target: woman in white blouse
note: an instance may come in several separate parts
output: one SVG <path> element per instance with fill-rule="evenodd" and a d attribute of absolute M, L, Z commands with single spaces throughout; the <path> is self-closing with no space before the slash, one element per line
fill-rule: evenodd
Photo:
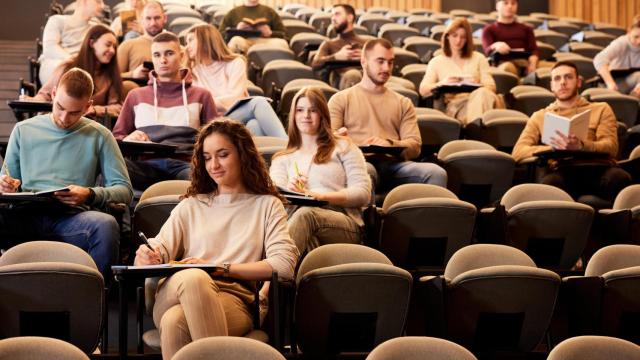
<path fill-rule="evenodd" d="M 186 39 L 187 65 L 194 78 L 193 85 L 205 88 L 211 92 L 219 112 L 246 125 L 255 136 L 271 136 L 283 138 L 288 138 L 283 126 L 270 104 L 264 97 L 254 97 L 238 106 L 233 105 L 239 100 L 248 97 L 247 84 L 247 66 L 243 56 L 233 53 L 225 44 L 219 31 L 211 25 L 195 25 L 187 31 Z"/>
<path fill-rule="evenodd" d="M 490 72 L 490 67 L 488 61 L 481 53 L 474 51 L 471 27 L 465 18 L 456 18 L 450 23 L 442 37 L 442 53 L 431 60 L 428 65 L 425 75 L 420 85 L 419 91 L 422 96 L 429 96 L 436 87 L 447 84 L 465 82 L 479 84 L 479 88 L 469 93 L 444 94 L 444 100 L 447 115 L 454 117 L 466 124 L 481 116 L 486 111 L 498 107 L 500 100 L 496 93 L 496 84 Z"/>
<path fill-rule="evenodd" d="M 191 341 L 212 336 L 243 336 L 253 327 L 250 306 L 254 300 L 252 281 L 269 279 L 275 270 L 281 278 L 292 279 L 299 252 L 291 240 L 287 227 L 286 214 L 280 195 L 269 176 L 268 171 L 252 140 L 251 135 L 243 125 L 229 119 L 211 122 L 202 129 L 196 141 L 192 162 L 192 181 L 184 198 L 175 208 L 157 236 L 149 241 L 153 250 L 142 244 L 136 252 L 135 265 L 146 265 L 166 263 L 175 260 L 190 264 L 214 264 L 222 268 L 211 275 L 200 269 L 189 269 L 178 272 L 159 283 L 152 319 L 160 332 L 163 359 L 170 360 L 178 350 Z"/>
<path fill-rule="evenodd" d="M 290 233 L 301 254 L 326 243 L 359 243 L 362 237 L 361 228 L 363 226 L 362 209 L 370 201 L 371 189 L 370 177 L 367 173 L 363 154 L 357 146 L 347 138 L 335 136 L 331 130 L 329 110 L 322 91 L 312 87 L 305 87 L 296 94 L 293 100 L 289 117 L 289 142 L 285 150 L 274 155 L 270 170 L 271 177 L 278 186 L 289 190 L 308 194 L 317 199 L 327 201 L 330 205 L 323 207 L 302 207 L 293 213 L 289 220 Z"/>

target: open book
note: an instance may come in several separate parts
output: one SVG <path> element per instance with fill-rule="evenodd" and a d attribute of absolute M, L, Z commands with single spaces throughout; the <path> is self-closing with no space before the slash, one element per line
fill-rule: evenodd
<path fill-rule="evenodd" d="M 474 81 L 474 77 L 469 75 L 459 75 L 460 81 L 454 82 L 448 82 L 438 86 L 432 89 L 432 93 L 435 95 L 440 95 L 446 93 L 460 93 L 471 92 L 477 89 L 483 85 Z"/>
<path fill-rule="evenodd" d="M 591 110 L 587 110 L 570 118 L 555 114 L 550 112 L 546 112 L 544 118 L 543 132 L 542 135 L 541 142 L 550 146 L 550 141 L 551 137 L 557 137 L 556 131 L 557 131 L 567 136 L 571 133 L 581 140 L 585 140 L 588 133 L 588 128 Z"/>
<path fill-rule="evenodd" d="M 269 20 L 266 18 L 262 17 L 254 19 L 249 18 L 245 17 L 240 21 L 244 22 L 253 27 L 255 27 L 269 23 Z"/>
<path fill-rule="evenodd" d="M 287 196 L 287 195 L 291 196 L 295 196 L 310 197 L 309 195 L 303 193 L 290 190 L 280 186 L 277 186 L 277 188 L 280 194 Z"/>

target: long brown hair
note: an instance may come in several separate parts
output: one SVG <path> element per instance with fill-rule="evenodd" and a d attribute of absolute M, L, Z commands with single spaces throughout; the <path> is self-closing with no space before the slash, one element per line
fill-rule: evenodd
<path fill-rule="evenodd" d="M 320 118 L 317 139 L 318 148 L 312 162 L 319 164 L 325 163 L 329 161 L 335 147 L 336 140 L 331 128 L 330 114 L 326 99 L 322 91 L 316 87 L 308 86 L 299 90 L 294 97 L 290 108 L 288 123 L 288 132 L 289 140 L 286 149 L 274 155 L 274 158 L 278 156 L 293 153 L 301 147 L 301 136 L 295 120 L 296 109 L 299 99 L 304 97 L 308 99 L 312 106 L 316 107 Z"/>
<path fill-rule="evenodd" d="M 115 44 L 115 52 L 112 58 L 108 64 L 100 64 L 96 66 L 99 62 L 95 54 L 95 50 L 91 45 L 107 32 L 111 34 L 117 39 L 113 31 L 109 28 L 103 25 L 95 25 L 90 28 L 85 36 L 77 56 L 72 58 L 65 63 L 64 73 L 72 68 L 77 67 L 86 71 L 94 79 L 99 69 L 111 82 L 109 87 L 114 88 L 120 102 L 124 101 L 124 92 L 119 68 L 117 62 L 117 44 Z"/>
<path fill-rule="evenodd" d="M 452 56 L 452 52 L 449 40 L 449 36 L 454 32 L 461 28 L 465 30 L 466 36 L 466 41 L 461 53 L 461 58 L 468 58 L 472 56 L 474 49 L 472 30 L 470 25 L 466 18 L 458 17 L 453 19 L 446 29 L 441 40 L 441 44 L 444 54 L 449 57 Z"/>
<path fill-rule="evenodd" d="M 243 185 L 251 193 L 261 195 L 272 195 L 284 200 L 271 179 L 264 160 L 258 151 L 249 132 L 244 125 L 227 118 L 219 118 L 202 127 L 197 137 L 192 157 L 191 183 L 185 197 L 194 196 L 198 194 L 218 194 L 218 186 L 206 170 L 203 147 L 205 139 L 214 133 L 223 135 L 231 142 L 238 152 Z"/>
<path fill-rule="evenodd" d="M 209 24 L 201 24 L 199 25 L 194 25 L 187 30 L 187 34 L 194 34 L 197 41 L 197 49 L 195 58 L 193 59 L 186 57 L 186 66 L 191 70 L 197 65 L 209 60 L 216 61 L 221 61 L 228 62 L 242 56 L 238 54 L 234 54 L 227 46 L 217 28 Z"/>

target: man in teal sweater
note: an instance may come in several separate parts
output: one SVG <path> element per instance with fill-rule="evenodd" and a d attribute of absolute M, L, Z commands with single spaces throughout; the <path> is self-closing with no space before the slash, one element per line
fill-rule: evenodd
<path fill-rule="evenodd" d="M 0 246 L 9 246 L 35 239 L 58 240 L 76 245 L 89 253 L 104 276 L 108 274 L 111 263 L 116 257 L 119 240 L 119 228 L 113 216 L 89 209 L 104 207 L 108 202 L 130 203 L 133 193 L 123 158 L 115 140 L 108 129 L 97 123 L 82 116 L 90 108 L 93 83 L 88 73 L 78 68 L 73 68 L 63 75 L 53 93 L 53 109 L 51 114 L 40 115 L 17 124 L 10 137 L 0 180 L 0 192 L 7 193 L 22 191 L 35 192 L 63 188 L 69 190 L 53 192 L 54 201 L 46 204 L 35 202 L 24 204 L 0 205 Z M 95 186 L 99 173 L 103 176 L 105 186 Z"/>

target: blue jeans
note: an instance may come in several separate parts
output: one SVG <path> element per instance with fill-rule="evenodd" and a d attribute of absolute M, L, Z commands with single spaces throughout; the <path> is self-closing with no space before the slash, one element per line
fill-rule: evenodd
<path fill-rule="evenodd" d="M 110 277 L 110 267 L 117 258 L 119 243 L 119 227 L 114 217 L 108 214 L 96 211 L 79 211 L 61 206 L 45 207 L 37 205 L 26 206 L 0 210 L 0 238 L 2 247 L 15 245 L 32 240 L 43 240 L 60 241 L 77 246 L 89 253 L 107 282 Z"/>
<path fill-rule="evenodd" d="M 167 158 L 158 158 L 160 159 L 138 160 L 133 160 L 125 159 L 126 164 L 133 187 L 137 190 L 143 190 L 155 183 L 166 180 L 190 180 L 190 174 L 191 170 L 190 163 L 182 160 Z"/>
<path fill-rule="evenodd" d="M 446 188 L 447 184 L 447 173 L 443 168 L 433 163 L 406 161 L 401 162 L 391 161 L 385 161 L 374 164 L 367 163 L 369 173 L 378 179 L 377 183 L 381 183 L 383 189 L 391 189 L 401 184 L 414 183 L 420 183 L 431 184 L 441 186 Z"/>
<path fill-rule="evenodd" d="M 262 97 L 255 97 L 244 103 L 230 113 L 224 115 L 238 121 L 245 125 L 254 136 L 270 136 L 288 139 L 287 134 L 280 120 L 267 100 Z"/>

